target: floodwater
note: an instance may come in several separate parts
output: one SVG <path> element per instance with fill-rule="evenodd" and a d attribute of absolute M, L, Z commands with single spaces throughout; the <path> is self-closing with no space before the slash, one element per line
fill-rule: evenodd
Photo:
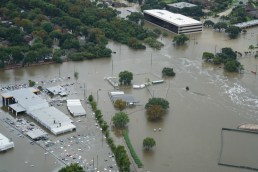
<path fill-rule="evenodd" d="M 206 64 L 202 62 L 201 58 L 203 51 L 215 52 L 219 52 L 221 48 L 227 47 L 231 47 L 235 50 L 242 52 L 248 51 L 249 44 L 256 45 L 258 30 L 255 28 L 250 28 L 246 34 L 235 40 L 230 40 L 224 33 L 214 32 L 208 29 L 204 29 L 203 33 L 192 34 L 186 46 L 178 47 L 172 44 L 172 34 L 167 38 L 159 38 L 166 45 L 160 50 L 155 50 L 151 49 L 135 51 L 125 46 L 112 42 L 108 45 L 114 52 L 112 59 L 106 58 L 80 62 L 68 62 L 61 65 L 55 64 L 47 66 L 40 66 L 14 70 L 1 71 L 0 74 L 1 85 L 10 85 L 22 83 L 27 83 L 29 79 L 38 81 L 67 76 L 73 76 L 75 70 L 79 73 L 78 83 L 82 86 L 85 82 L 86 88 L 86 95 L 92 94 L 95 97 L 99 98 L 98 104 L 107 122 L 110 123 L 112 117 L 116 111 L 113 107 L 108 96 L 108 92 L 114 89 L 103 79 L 108 76 L 117 76 L 119 72 L 125 70 L 132 71 L 134 75 L 133 84 L 143 84 L 147 79 L 154 80 L 160 80 L 163 67 L 173 67 L 177 75 L 173 78 L 165 78 L 166 82 L 162 84 L 151 86 L 147 89 L 134 89 L 126 87 L 120 89 L 130 94 L 140 101 L 138 105 L 132 108 L 128 108 L 124 111 L 129 114 L 130 122 L 128 128 L 130 138 L 136 152 L 143 163 L 145 167 L 140 171 L 158 171 L 165 172 L 169 171 L 184 172 L 190 171 L 199 172 L 205 171 L 216 172 L 236 172 L 249 171 L 241 169 L 221 166 L 218 165 L 218 159 L 221 146 L 221 130 L 223 127 L 230 128 L 234 128 L 243 123 L 257 123 L 258 117 L 258 77 L 249 71 L 255 70 L 258 60 L 254 58 L 254 54 L 249 54 L 240 58 L 241 63 L 244 64 L 245 70 L 243 74 L 230 74 L 223 72 L 223 69 Z M 154 122 L 148 121 L 145 113 L 144 106 L 151 96 L 166 98 L 170 103 L 169 110 L 162 120 Z M 146 152 L 142 150 L 142 142 L 145 137 L 153 137 L 156 141 L 156 145 L 152 151 Z M 83 90 L 80 86 L 77 93 L 83 98 Z M 117 135 L 117 143 L 122 142 Z M 190 90 L 186 91 L 185 86 L 189 86 Z M 246 139 L 244 143 L 248 144 L 250 140 Z M 45 171 L 42 167 L 36 171 Z M 161 131 L 153 131 L 161 127 Z M 149 23 L 147 27 L 154 28 Z M 0 166 L 5 165 L 0 160 Z M 257 159 L 258 155 L 252 155 Z M 10 160 L 9 163 L 16 164 Z"/>

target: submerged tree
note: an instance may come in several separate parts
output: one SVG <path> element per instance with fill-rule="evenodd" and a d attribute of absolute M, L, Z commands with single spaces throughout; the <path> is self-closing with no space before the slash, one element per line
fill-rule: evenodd
<path fill-rule="evenodd" d="M 147 113 L 148 119 L 153 120 L 154 120 L 158 119 L 162 117 L 165 111 L 162 107 L 163 106 L 157 105 L 153 105 L 148 108 L 147 109 Z"/>
<path fill-rule="evenodd" d="M 143 140 L 143 145 L 144 149 L 149 150 L 156 145 L 156 143 L 154 139 L 150 137 L 148 137 Z"/>
<path fill-rule="evenodd" d="M 177 45 L 181 45 L 186 44 L 184 43 L 190 39 L 184 34 L 178 34 L 180 35 L 176 35 L 173 39 L 173 43 L 175 43 Z"/>
<path fill-rule="evenodd" d="M 119 110 L 122 111 L 126 108 L 126 102 L 121 99 L 119 99 L 114 102 L 114 107 Z"/>
<path fill-rule="evenodd" d="M 125 70 L 125 71 L 120 72 L 119 75 L 119 81 L 121 85 L 130 85 L 132 80 L 133 80 L 133 73 Z"/>
<path fill-rule="evenodd" d="M 213 27 L 214 26 L 214 22 L 210 20 L 205 20 L 204 24 L 202 24 L 206 27 Z"/>
<path fill-rule="evenodd" d="M 231 39 L 233 39 L 237 38 L 237 37 L 241 32 L 241 28 L 240 28 L 236 26 L 231 26 L 229 27 L 225 30 L 225 31 Z"/>
<path fill-rule="evenodd" d="M 162 71 L 162 75 L 165 76 L 175 76 L 175 71 L 174 73 L 173 68 L 168 67 L 164 67 Z"/>
<path fill-rule="evenodd" d="M 169 102 L 166 100 L 162 98 L 151 98 L 145 106 L 146 111 L 147 113 L 148 119 L 152 120 L 156 120 L 161 118 L 164 114 L 165 112 L 169 107 Z"/>
<path fill-rule="evenodd" d="M 115 127 L 120 128 L 124 128 L 127 124 L 129 121 L 128 115 L 126 113 L 122 112 L 119 112 L 114 115 L 116 116 L 113 116 L 112 121 Z"/>

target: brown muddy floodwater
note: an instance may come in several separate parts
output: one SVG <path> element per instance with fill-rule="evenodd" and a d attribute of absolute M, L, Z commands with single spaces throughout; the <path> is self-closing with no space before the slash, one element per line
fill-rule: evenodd
<path fill-rule="evenodd" d="M 28 79 L 38 81 L 67 76 L 73 77 L 74 71 L 78 71 L 79 75 L 78 81 L 81 85 L 85 82 L 87 90 L 86 95 L 92 94 L 96 97 L 98 92 L 99 100 L 99 106 L 103 113 L 105 119 L 109 123 L 115 111 L 108 97 L 108 91 L 114 90 L 103 78 L 113 75 L 117 76 L 120 71 L 125 70 L 132 71 L 134 75 L 133 84 L 143 84 L 147 79 L 156 80 L 161 79 L 161 72 L 164 67 L 173 67 L 177 75 L 173 79 L 167 78 L 165 84 L 150 86 L 149 90 L 127 88 L 121 89 L 132 95 L 141 102 L 136 106 L 125 110 L 129 115 L 130 121 L 128 129 L 132 144 L 145 167 L 140 171 L 167 172 L 171 171 L 180 172 L 241 172 L 247 170 L 217 165 L 221 146 L 221 128 L 234 128 L 243 123 L 258 123 L 258 77 L 249 71 L 255 70 L 258 60 L 252 55 L 244 56 L 239 59 L 245 68 L 244 74 L 224 74 L 223 69 L 202 63 L 201 56 L 204 51 L 219 52 L 221 48 L 230 47 L 241 52 L 248 51 L 249 44 L 257 45 L 258 29 L 253 28 L 236 40 L 229 40 L 225 34 L 206 29 L 202 33 L 192 34 L 186 46 L 176 47 L 171 42 L 173 35 L 159 39 L 166 45 L 160 50 L 153 50 L 149 48 L 144 51 L 135 51 L 125 46 L 112 42 L 107 45 L 115 52 L 111 59 L 101 59 L 79 62 L 68 62 L 61 65 L 57 64 L 13 70 L 1 71 L 0 75 L 1 85 L 12 85 L 22 83 L 27 83 Z M 155 122 L 148 121 L 143 107 L 152 95 L 165 98 L 170 102 L 169 110 L 162 120 Z M 249 142 L 248 137 L 243 137 L 245 144 L 236 145 L 238 150 L 242 147 L 248 152 L 251 159 L 257 159 L 258 155 L 247 149 L 247 144 L 252 144 L 251 148 L 258 148 L 258 144 L 253 142 L 253 137 Z M 153 137 L 156 141 L 157 145 L 151 152 L 142 151 L 142 142 L 145 137 Z M 23 155 L 17 153 L 17 159 L 6 162 L 0 160 L 0 165 L 13 172 L 9 166 L 15 166 L 16 161 L 22 161 Z M 231 157 L 238 156 L 236 163 L 241 163 L 241 154 L 231 155 L 233 151 L 223 148 L 223 157 Z M 0 159 L 5 159 L 10 153 L 0 154 Z M 36 171 L 41 172 L 50 170 L 39 167 Z M 83 96 L 81 88 L 78 88 L 78 95 Z M 189 86 L 189 92 L 185 91 L 185 86 Z M 228 145 L 230 145 L 230 139 L 225 139 Z M 161 131 L 153 131 L 161 127 Z M 29 156 L 37 157 L 36 153 Z M 54 170 L 55 166 L 48 165 Z M 21 143 L 22 147 L 27 145 Z M 117 142 L 121 141 L 117 137 Z"/>

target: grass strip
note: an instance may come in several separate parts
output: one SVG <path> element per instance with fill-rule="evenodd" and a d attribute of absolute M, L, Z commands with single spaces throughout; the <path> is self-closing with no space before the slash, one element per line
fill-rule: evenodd
<path fill-rule="evenodd" d="M 141 161 L 138 157 L 137 154 L 136 154 L 134 149 L 129 138 L 128 134 L 126 130 L 122 130 L 124 131 L 122 132 L 126 143 L 131 155 L 133 158 L 138 167 L 139 168 L 143 167 L 143 165 Z"/>

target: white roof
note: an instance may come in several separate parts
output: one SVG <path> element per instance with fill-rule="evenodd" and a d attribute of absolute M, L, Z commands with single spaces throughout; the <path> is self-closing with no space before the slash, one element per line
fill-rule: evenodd
<path fill-rule="evenodd" d="M 258 25 L 258 20 L 256 19 L 257 20 L 253 20 L 246 22 L 240 23 L 233 25 L 241 28 L 243 28 L 248 27 L 256 25 Z"/>
<path fill-rule="evenodd" d="M 76 128 L 75 125 L 72 124 L 72 120 L 66 115 L 62 112 L 54 107 L 48 107 L 46 108 L 38 109 L 30 112 L 29 116 L 30 115 L 36 120 L 40 123 L 47 128 L 56 135 L 59 134 L 67 132 L 67 131 L 71 131 Z"/>
<path fill-rule="evenodd" d="M 167 5 L 172 7 L 179 8 L 179 9 L 193 7 L 197 6 L 197 5 L 185 2 L 177 2 L 179 3 L 167 4 Z"/>
<path fill-rule="evenodd" d="M 125 93 L 122 91 L 116 91 L 114 92 L 109 92 L 110 96 L 119 95 L 123 95 Z"/>
<path fill-rule="evenodd" d="M 58 86 L 50 87 L 46 89 L 54 95 L 58 95 L 58 94 L 62 96 L 68 95 L 67 94 L 64 88 L 59 85 Z"/>
<path fill-rule="evenodd" d="M 17 104 L 12 104 L 8 106 L 10 107 L 17 112 L 17 113 L 26 111 L 26 109 L 24 109 L 21 105 L 16 103 Z"/>
<path fill-rule="evenodd" d="M 181 27 L 181 26 L 198 25 L 198 24 L 202 25 L 202 22 L 196 20 L 189 17 L 183 15 L 170 12 L 166 10 L 154 9 L 152 10 L 144 10 L 144 13 L 146 13 L 162 20 L 175 25 Z"/>
<path fill-rule="evenodd" d="M 25 88 L 17 90 L 12 91 L 2 94 L 3 97 L 12 97 L 16 100 L 16 104 L 17 103 L 28 112 L 33 110 L 36 109 L 47 107 L 49 106 L 48 102 L 44 99 L 43 99 L 35 94 L 34 93 L 35 91 L 39 91 L 37 89 L 29 87 L 30 88 Z"/>
<path fill-rule="evenodd" d="M 8 149 L 14 147 L 14 143 L 12 142 L 6 137 L 2 134 L 0 132 L 0 151 L 3 151 Z"/>
<path fill-rule="evenodd" d="M 32 139 L 38 139 L 36 138 L 47 136 L 47 133 L 40 129 L 35 129 L 31 131 L 28 131 L 26 134 Z"/>
<path fill-rule="evenodd" d="M 71 111 L 69 112 L 73 114 L 73 116 L 79 116 L 86 115 L 86 112 L 81 103 L 79 99 L 69 99 L 71 100 L 67 100 L 67 105 L 69 111 Z"/>

